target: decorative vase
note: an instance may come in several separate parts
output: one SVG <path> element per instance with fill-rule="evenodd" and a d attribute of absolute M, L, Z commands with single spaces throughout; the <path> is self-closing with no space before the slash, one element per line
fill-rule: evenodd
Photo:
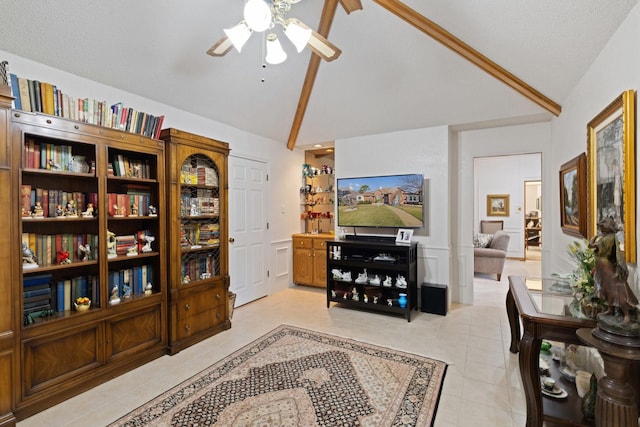
<path fill-rule="evenodd" d="M 398 303 L 401 308 L 405 308 L 407 304 L 407 298 L 405 293 L 401 293 L 399 294 Z"/>
<path fill-rule="evenodd" d="M 81 312 L 83 312 L 89 310 L 91 304 L 90 302 L 87 304 L 78 304 L 74 303 L 74 304 L 76 311 Z"/>
<path fill-rule="evenodd" d="M 74 155 L 71 157 L 70 170 L 75 173 L 89 173 L 89 166 L 86 160 L 86 156 Z"/>
<path fill-rule="evenodd" d="M 595 417 L 595 412 L 597 389 L 597 379 L 594 373 L 593 375 L 592 373 L 590 381 L 590 388 L 588 392 L 584 396 L 582 399 L 582 411 L 585 419 L 592 421 Z"/>

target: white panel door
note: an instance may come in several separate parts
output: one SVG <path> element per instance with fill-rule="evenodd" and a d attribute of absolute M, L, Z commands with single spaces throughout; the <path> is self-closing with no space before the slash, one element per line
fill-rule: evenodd
<path fill-rule="evenodd" d="M 267 196 L 267 163 L 237 157 L 229 156 L 229 234 L 230 238 L 229 251 L 230 289 L 237 294 L 236 306 L 242 305 L 269 294 L 269 288 L 267 272 L 268 268 L 268 261 Z"/>

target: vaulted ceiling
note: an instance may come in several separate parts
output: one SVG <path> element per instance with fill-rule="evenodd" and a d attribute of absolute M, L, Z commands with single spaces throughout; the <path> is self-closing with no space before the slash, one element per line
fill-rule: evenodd
<path fill-rule="evenodd" d="M 484 0 L 361 0 L 362 9 L 348 14 L 338 5 L 332 20 L 322 19 L 328 39 L 342 50 L 341 56 L 333 62 L 316 61 L 307 48 L 299 55 L 285 37 L 280 37 L 288 58 L 283 64 L 263 66 L 263 35 L 255 33 L 240 53 L 233 50 L 223 57 L 213 58 L 204 52 L 230 28 L 242 19 L 243 0 L 138 1 L 0 0 L 0 49 L 102 83 L 299 148 L 355 136 L 443 125 L 471 128 L 489 125 L 549 120 L 601 50 L 638 0 Z M 302 0 L 288 13 L 318 31 L 325 1 Z M 304 83 L 310 67 L 314 75 Z M 72 96 L 91 97 L 90 92 Z"/>

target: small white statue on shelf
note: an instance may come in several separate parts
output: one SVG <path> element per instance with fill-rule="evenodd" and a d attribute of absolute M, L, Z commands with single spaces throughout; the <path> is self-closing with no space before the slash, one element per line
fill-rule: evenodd
<path fill-rule="evenodd" d="M 115 233 L 108 231 L 107 240 L 107 254 L 108 258 L 113 258 L 117 256 L 116 247 L 116 240 Z"/>
<path fill-rule="evenodd" d="M 141 249 L 143 253 L 150 252 L 154 251 L 153 250 L 151 246 L 151 242 L 155 241 L 155 236 L 145 235 L 143 239 L 145 243 Z"/>
<path fill-rule="evenodd" d="M 380 277 L 377 275 L 375 275 L 374 278 L 369 281 L 370 284 L 373 285 L 380 285 L 381 281 L 380 282 Z"/>
<path fill-rule="evenodd" d="M 155 206 L 151 205 L 149 205 L 148 208 L 148 216 L 152 216 L 153 217 L 157 216 L 157 210 Z"/>
<path fill-rule="evenodd" d="M 111 305 L 115 305 L 120 303 L 121 301 L 118 295 L 118 287 L 116 286 L 114 286 L 111 291 L 111 295 L 109 300 L 109 304 Z"/>
<path fill-rule="evenodd" d="M 338 279 L 338 280 L 342 278 L 342 274 L 341 270 L 337 269 L 334 269 L 330 272 L 332 272 L 333 276 L 334 279 Z"/>
<path fill-rule="evenodd" d="M 131 297 L 131 288 L 128 283 L 124 283 L 123 286 L 123 299 L 127 299 Z"/>
<path fill-rule="evenodd" d="M 367 271 L 365 268 L 363 273 L 359 273 L 358 277 L 355 279 L 355 283 L 362 284 L 367 283 L 368 280 Z"/>
<path fill-rule="evenodd" d="M 127 249 L 126 256 L 137 256 L 138 254 L 138 249 L 137 245 L 132 245 Z"/>
<path fill-rule="evenodd" d="M 22 252 L 23 268 L 33 268 L 38 267 L 37 258 L 33 251 L 29 248 L 26 242 L 22 242 Z"/>
<path fill-rule="evenodd" d="M 94 211 L 94 207 L 92 203 L 88 203 L 85 211 L 83 212 L 82 213 L 82 217 L 86 218 L 93 217 Z"/>
<path fill-rule="evenodd" d="M 348 272 L 343 273 L 342 278 L 343 281 L 351 282 L 352 281 L 351 272 L 352 271 L 348 271 Z"/>
<path fill-rule="evenodd" d="M 407 283 L 405 277 L 401 275 L 398 275 L 395 286 L 399 288 L 407 288 Z"/>
<path fill-rule="evenodd" d="M 81 261 L 86 261 L 91 260 L 91 254 L 90 245 L 87 243 L 83 245 L 82 244 L 78 245 L 78 254 Z"/>
<path fill-rule="evenodd" d="M 148 282 L 145 288 L 144 295 L 147 296 L 152 294 L 153 292 L 153 287 L 151 283 L 152 282 Z"/>
<path fill-rule="evenodd" d="M 364 303 L 368 303 L 368 296 L 365 294 L 363 294 L 363 301 Z"/>
<path fill-rule="evenodd" d="M 359 295 L 356 288 L 354 287 L 352 290 L 352 300 L 357 301 L 359 301 Z"/>
<path fill-rule="evenodd" d="M 198 214 L 198 212 L 197 207 L 195 203 L 192 203 L 191 205 L 190 212 L 190 216 L 197 216 Z"/>
<path fill-rule="evenodd" d="M 392 278 L 389 276 L 387 276 L 383 283 L 383 286 L 386 287 L 391 287 L 392 285 Z"/>

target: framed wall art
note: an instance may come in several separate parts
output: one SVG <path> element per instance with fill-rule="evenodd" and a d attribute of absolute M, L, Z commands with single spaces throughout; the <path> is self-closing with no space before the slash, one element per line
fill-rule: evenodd
<path fill-rule="evenodd" d="M 578 237 L 587 238 L 587 189 L 586 166 L 586 155 L 583 153 L 562 165 L 559 172 L 560 192 L 560 214 L 562 231 L 566 234 Z"/>
<path fill-rule="evenodd" d="M 613 217 L 620 228 L 618 235 L 620 246 L 624 251 L 627 262 L 636 263 L 635 212 L 635 90 L 626 90 L 587 124 L 588 137 L 587 152 L 589 173 L 588 171 L 588 236 L 594 236 L 597 232 L 597 225 L 600 220 L 607 217 Z"/>
<path fill-rule="evenodd" d="M 487 216 L 509 216 L 509 194 L 491 194 L 487 196 Z"/>

